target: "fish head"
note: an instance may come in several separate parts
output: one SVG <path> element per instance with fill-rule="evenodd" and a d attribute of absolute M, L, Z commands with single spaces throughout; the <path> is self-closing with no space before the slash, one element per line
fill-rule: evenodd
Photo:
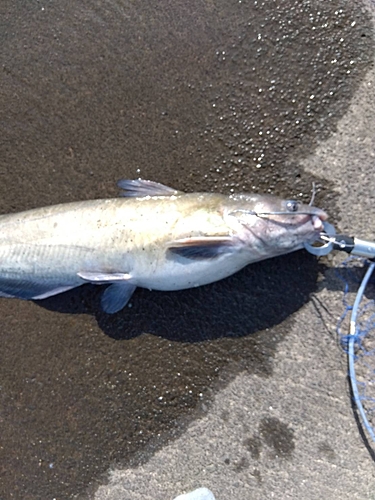
<path fill-rule="evenodd" d="M 286 200 L 272 195 L 251 194 L 251 195 L 244 194 L 231 197 L 231 207 L 227 212 L 228 216 L 234 218 L 238 238 L 244 245 L 250 249 L 259 251 L 262 259 L 291 252 L 302 248 L 305 243 L 312 243 L 317 240 L 324 229 L 324 222 L 328 217 L 324 211 L 316 207 L 304 204 L 296 200 L 290 199 Z"/>

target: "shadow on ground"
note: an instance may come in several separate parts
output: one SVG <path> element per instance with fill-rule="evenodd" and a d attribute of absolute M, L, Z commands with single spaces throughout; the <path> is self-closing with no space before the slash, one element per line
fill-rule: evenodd
<path fill-rule="evenodd" d="M 315 286 L 318 267 L 317 260 L 303 252 L 296 252 L 290 255 L 252 265 L 228 279 L 195 289 L 176 292 L 160 292 L 138 289 L 132 298 L 130 305 L 115 315 L 109 315 L 102 312 L 100 306 L 100 297 L 105 287 L 87 286 L 36 303 L 42 307 L 55 311 L 72 314 L 92 314 L 105 334 L 116 340 L 129 339 L 146 332 L 172 341 L 183 342 L 197 342 L 225 337 L 239 337 L 251 334 L 277 325 L 297 311 L 308 299 Z"/>

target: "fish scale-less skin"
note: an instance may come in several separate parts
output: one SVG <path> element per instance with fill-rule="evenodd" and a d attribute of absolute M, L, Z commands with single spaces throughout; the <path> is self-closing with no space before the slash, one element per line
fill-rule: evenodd
<path fill-rule="evenodd" d="M 203 209 L 196 211 L 196 207 L 200 205 L 200 199 L 188 195 L 177 197 L 176 201 L 159 197 L 151 199 L 123 199 L 96 200 L 58 205 L 0 217 L 0 272 L 4 272 L 12 267 L 13 260 L 21 263 L 45 268 L 49 264 L 53 267 L 52 272 L 57 273 L 66 267 L 71 275 L 72 266 L 79 270 L 98 270 L 95 266 L 106 271 L 127 271 L 135 252 L 138 259 L 147 252 L 147 260 L 155 261 L 154 267 L 163 258 L 166 244 L 176 238 L 205 235 L 228 234 L 228 227 L 222 220 L 220 214 L 207 212 Z"/>
<path fill-rule="evenodd" d="M 285 201 L 268 195 L 239 195 L 228 196 L 206 193 L 178 194 L 168 196 L 149 196 L 86 201 L 41 208 L 20 213 L 0 216 L 0 294 L 24 298 L 42 298 L 85 283 L 116 283 L 116 290 L 125 291 L 118 286 L 121 279 L 125 287 L 130 285 L 162 290 L 175 290 L 193 287 L 219 280 L 236 272 L 249 263 L 298 249 L 306 241 L 314 241 L 320 231 L 312 226 L 314 218 L 324 220 L 327 216 L 319 209 L 301 205 L 298 210 L 308 214 L 298 213 L 257 217 L 252 211 L 260 213 L 285 211 Z"/>

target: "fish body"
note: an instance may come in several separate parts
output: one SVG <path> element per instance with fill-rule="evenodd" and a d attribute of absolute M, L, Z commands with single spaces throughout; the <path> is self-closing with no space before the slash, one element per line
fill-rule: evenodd
<path fill-rule="evenodd" d="M 327 216 L 322 210 L 290 200 L 283 200 L 274 196 L 253 194 L 225 195 L 209 193 L 184 193 L 151 181 L 126 181 L 118 183 L 124 190 L 122 198 L 94 200 L 70 203 L 35 209 L 19 213 L 0 216 L 0 296 L 27 299 L 42 299 L 79 286 L 85 283 L 109 284 L 102 297 L 102 308 L 109 313 L 117 312 L 127 303 L 137 286 L 157 290 L 179 290 L 207 284 L 227 277 L 250 263 L 291 252 L 302 247 L 305 242 L 312 242 L 317 239 Z"/>

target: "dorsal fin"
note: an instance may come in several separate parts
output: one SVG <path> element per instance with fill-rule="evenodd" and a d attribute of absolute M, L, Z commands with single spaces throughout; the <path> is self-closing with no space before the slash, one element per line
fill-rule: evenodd
<path fill-rule="evenodd" d="M 122 189 L 121 196 L 126 197 L 134 197 L 157 196 L 169 196 L 181 194 L 181 192 L 172 188 L 156 182 L 145 180 L 138 179 L 134 180 L 129 180 L 126 179 L 118 181 L 117 185 Z"/>

